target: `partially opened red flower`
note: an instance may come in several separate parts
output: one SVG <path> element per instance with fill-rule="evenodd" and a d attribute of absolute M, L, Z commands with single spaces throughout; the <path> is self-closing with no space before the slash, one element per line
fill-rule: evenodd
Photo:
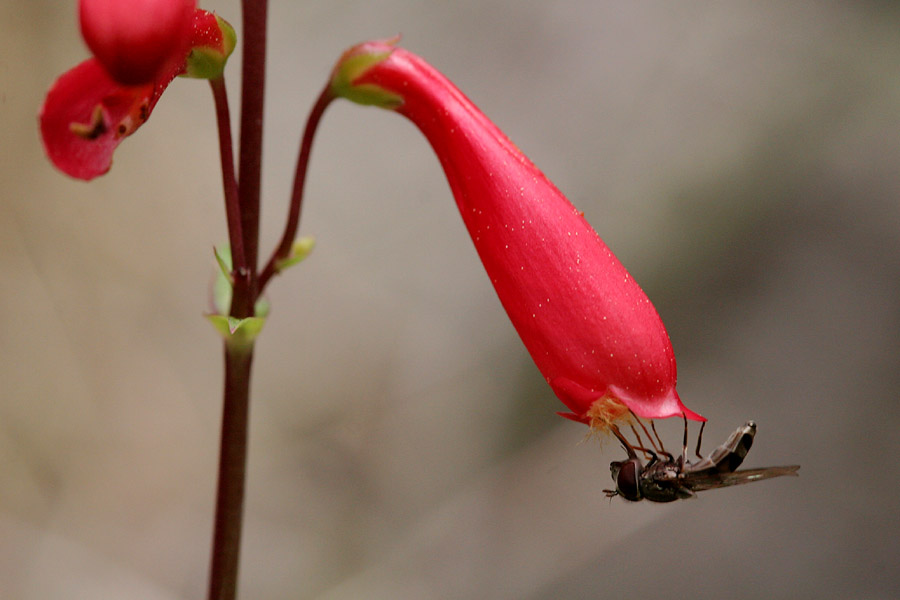
<path fill-rule="evenodd" d="M 503 305 L 530 354 L 558 398 L 572 411 L 562 415 L 600 429 L 627 415 L 628 409 L 641 418 L 661 418 L 684 415 L 693 420 L 706 420 L 683 405 L 676 391 L 676 364 L 671 344 L 661 318 L 642 290 L 581 214 L 503 133 L 444 76 L 418 56 L 385 42 L 369 42 L 352 48 L 344 54 L 333 72 L 332 91 L 359 103 L 390 108 L 410 119 L 424 134 L 440 160 L 462 216 L 484 266 Z"/>
<path fill-rule="evenodd" d="M 41 135 L 47 155 L 57 168 L 75 178 L 89 180 L 107 172 L 111 165 L 113 152 L 120 142 L 144 123 L 169 82 L 130 87 L 120 85 L 111 79 L 97 59 L 92 58 L 85 61 L 59 78 L 48 93 L 40 113 Z"/>
<path fill-rule="evenodd" d="M 179 61 L 168 64 L 168 69 L 149 82 L 136 86 L 123 85 L 112 77 L 98 58 L 88 59 L 61 76 L 50 89 L 39 114 L 40 129 L 45 151 L 55 166 L 72 177 L 89 180 L 109 171 L 115 148 L 147 120 L 163 92 L 177 75 L 184 73 L 189 76 L 210 78 L 219 76 L 235 44 L 234 32 L 229 24 L 212 13 L 197 8 L 190 22 L 191 28 L 187 47 L 181 51 Z"/>
<path fill-rule="evenodd" d="M 79 0 L 79 12 L 82 34 L 89 48 L 114 80 L 123 85 L 137 85 L 157 82 L 167 73 L 180 66 L 189 47 L 191 36 L 191 24 L 197 0 Z"/>

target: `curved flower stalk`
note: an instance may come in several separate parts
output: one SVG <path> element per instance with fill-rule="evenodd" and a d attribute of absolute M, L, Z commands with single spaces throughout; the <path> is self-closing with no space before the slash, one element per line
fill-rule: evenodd
<path fill-rule="evenodd" d="M 572 411 L 561 415 L 603 430 L 632 412 L 642 418 L 663 418 L 682 415 L 694 420 L 706 420 L 683 405 L 676 391 L 676 363 L 666 328 L 646 295 L 581 214 L 505 135 L 447 79 L 421 58 L 388 42 L 368 42 L 349 49 L 333 70 L 331 85 L 334 95 L 390 109 L 410 119 L 426 137 L 439 158 L 464 221 L 488 275 L 508 315 L 529 352 L 556 395 Z"/>
<path fill-rule="evenodd" d="M 97 57 L 86 60 L 60 77 L 49 90 L 39 114 L 42 141 L 47 155 L 57 168 L 74 178 L 89 180 L 107 172 L 111 166 L 113 152 L 120 143 L 140 127 L 148 119 L 160 97 L 174 78 L 181 74 L 194 77 L 212 78 L 220 76 L 225 63 L 235 44 L 234 31 L 228 23 L 208 11 L 197 9 L 190 15 L 187 44 L 179 49 L 178 60 L 165 59 L 166 70 L 153 76 L 152 80 L 136 85 L 123 84 L 118 72 L 125 61 L 116 62 L 116 77 L 106 68 L 110 60 Z M 179 22 L 172 36 L 181 36 Z M 82 15 L 91 3 L 82 2 Z M 118 2 L 109 4 L 124 5 L 129 3 Z M 145 48 L 139 44 L 136 49 Z"/>

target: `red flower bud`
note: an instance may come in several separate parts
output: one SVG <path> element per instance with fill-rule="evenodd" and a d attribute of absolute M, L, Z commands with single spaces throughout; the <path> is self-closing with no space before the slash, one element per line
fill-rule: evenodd
<path fill-rule="evenodd" d="M 82 34 L 89 48 L 114 80 L 123 85 L 136 85 L 154 82 L 162 75 L 181 65 L 189 48 L 192 19 L 196 4 L 196 0 L 81 0 L 79 9 Z"/>
<path fill-rule="evenodd" d="M 424 133 L 440 160 L 463 219 L 496 292 L 532 358 L 559 399 L 573 412 L 562 415 L 601 430 L 630 410 L 643 419 L 682 416 L 696 420 L 706 420 L 683 405 L 676 391 L 676 363 L 669 338 L 659 315 L 642 290 L 581 214 L 503 133 L 444 76 L 418 56 L 384 42 L 370 42 L 353 48 L 343 55 L 332 76 L 332 92 L 358 102 L 390 108 L 410 119 Z"/>

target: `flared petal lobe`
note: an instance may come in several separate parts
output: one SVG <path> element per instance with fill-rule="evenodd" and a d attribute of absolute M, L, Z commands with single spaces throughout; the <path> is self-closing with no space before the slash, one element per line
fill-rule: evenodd
<path fill-rule="evenodd" d="M 64 74 L 56 81 L 48 93 L 39 115 L 42 140 L 48 156 L 55 166 L 67 174 L 78 179 L 89 180 L 107 172 L 111 165 L 113 152 L 122 140 L 132 133 L 146 121 L 161 94 L 167 86 L 171 77 L 163 83 L 138 86 L 123 86 L 114 81 L 96 59 L 88 59 Z"/>
<path fill-rule="evenodd" d="M 410 119 L 426 136 L 442 164 L 460 212 L 484 266 L 507 313 L 533 359 L 558 397 L 572 412 L 563 415 L 601 429 L 626 414 L 628 409 L 644 419 L 685 415 L 697 421 L 704 418 L 684 407 L 675 389 L 676 364 L 670 341 L 659 315 L 642 290 L 581 214 L 505 135 L 445 77 L 418 56 L 385 43 L 369 42 L 346 52 L 341 61 L 358 60 L 361 53 L 379 57 L 353 78 L 353 88 L 402 99 L 385 105 Z M 341 63 L 337 65 L 333 81 L 341 80 Z M 336 94 L 351 97 L 355 94 L 335 89 Z"/>
<path fill-rule="evenodd" d="M 79 0 L 79 14 L 83 38 L 92 52 L 114 80 L 123 85 L 138 85 L 154 82 L 182 63 L 190 45 L 191 26 L 196 4 L 196 0 Z"/>

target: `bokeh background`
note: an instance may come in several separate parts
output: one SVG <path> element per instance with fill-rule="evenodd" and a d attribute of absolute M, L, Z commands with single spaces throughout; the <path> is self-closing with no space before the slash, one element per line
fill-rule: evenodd
<path fill-rule="evenodd" d="M 705 493 L 699 499 L 665 506 L 607 501 L 608 463 L 623 454 L 615 444 L 585 441 L 585 428 L 554 416 L 561 408 L 524 351 L 480 267 L 437 162 L 419 132 L 395 114 L 341 103 L 329 109 L 315 146 L 302 229 L 319 240 L 313 258 L 273 283 L 271 318 L 257 348 L 241 587 L 243 598 L 351 599 L 750 598 L 895 598 L 900 592 L 900 408 L 900 10 L 895 2 L 641 2 L 461 0 L 453 3 L 332 1 L 272 3 L 265 147 L 263 247 L 267 253 L 280 235 L 302 122 L 338 53 L 356 41 L 402 33 L 404 45 L 442 69 L 568 194 L 645 288 L 669 328 L 680 366 L 679 392 L 690 407 L 708 416 L 707 451 L 748 418 L 760 426 L 747 466 L 801 463 L 801 477 Z M 221 390 L 220 341 L 203 318 L 213 269 L 212 246 L 226 240 L 211 98 L 203 82 L 175 81 L 144 128 L 120 147 L 111 173 L 90 184 L 69 180 L 47 164 L 37 137 L 35 113 L 53 79 L 87 55 L 77 30 L 74 0 L 5 0 L 0 7 L 0 593 L 3 599 L 187 599 L 204 597 L 212 515 Z M 238 1 L 201 2 L 241 28 Z M 239 50 L 228 72 L 236 113 Z M 667 421 L 662 434 L 677 448 L 681 424 Z"/>

